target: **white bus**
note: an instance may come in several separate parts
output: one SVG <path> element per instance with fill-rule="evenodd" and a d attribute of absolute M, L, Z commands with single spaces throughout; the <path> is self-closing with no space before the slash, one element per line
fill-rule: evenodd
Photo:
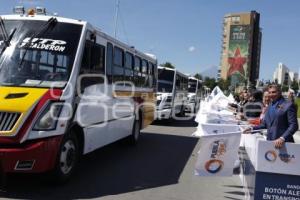
<path fill-rule="evenodd" d="M 158 66 L 158 84 L 156 114 L 156 119 L 160 120 L 161 119 L 171 119 L 178 115 L 184 116 L 185 111 L 185 107 L 187 102 L 188 86 L 188 76 L 187 76 L 175 69 L 168 68 L 166 67 Z"/>
<path fill-rule="evenodd" d="M 157 80 L 157 59 L 153 56 L 144 54 L 129 46 L 109 36 L 85 21 L 45 15 L 45 9 L 37 8 L 25 13 L 24 7 L 17 7 L 14 15 L 6 15 L 0 16 L 0 159 L 0 168 L 3 174 L 10 173 L 24 172 L 37 173 L 50 171 L 58 181 L 66 181 L 73 174 L 81 154 L 86 154 L 115 141 L 127 137 L 131 143 L 136 143 L 142 128 L 150 124 L 154 120 L 156 86 Z"/>
<path fill-rule="evenodd" d="M 188 80 L 188 101 L 185 112 L 196 113 L 199 108 L 201 99 L 202 91 L 202 81 L 193 77 L 189 77 Z"/>

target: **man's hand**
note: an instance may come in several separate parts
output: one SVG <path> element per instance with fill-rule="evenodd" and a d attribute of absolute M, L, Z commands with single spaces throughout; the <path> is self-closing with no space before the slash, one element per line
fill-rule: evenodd
<path fill-rule="evenodd" d="M 278 149 L 282 148 L 285 142 L 286 141 L 282 138 L 279 138 L 275 140 L 274 141 L 275 148 L 279 148 Z"/>
<path fill-rule="evenodd" d="M 244 134 L 250 134 L 252 130 L 252 128 L 250 127 L 246 128 L 241 132 Z"/>

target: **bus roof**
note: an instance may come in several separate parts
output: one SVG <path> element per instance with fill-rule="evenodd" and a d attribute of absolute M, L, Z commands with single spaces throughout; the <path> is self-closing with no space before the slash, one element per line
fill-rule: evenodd
<path fill-rule="evenodd" d="M 196 80 L 202 82 L 202 80 L 200 80 L 194 77 L 190 76 L 189 75 L 189 79 L 194 80 Z"/>
<path fill-rule="evenodd" d="M 175 68 L 171 68 L 165 67 L 159 65 L 158 68 L 159 69 L 163 69 L 172 71 L 176 71 L 176 69 Z"/>
<path fill-rule="evenodd" d="M 1 18 L 5 20 L 34 20 L 47 21 L 51 18 L 54 17 L 56 18 L 58 22 L 75 24 L 79 25 L 86 26 L 90 29 L 92 29 L 96 31 L 98 35 L 100 35 L 104 38 L 113 43 L 119 45 L 119 46 L 124 48 L 128 51 L 130 51 L 143 58 L 146 58 L 155 64 L 157 64 L 157 60 L 155 56 L 141 52 L 137 50 L 133 47 L 126 44 L 112 37 L 105 33 L 100 29 L 94 26 L 88 22 L 83 20 L 67 18 L 58 16 L 50 15 L 28 15 L 24 14 L 22 15 L 18 14 L 15 14 L 11 15 L 0 15 Z"/>
<path fill-rule="evenodd" d="M 68 23 L 76 24 L 81 25 L 85 25 L 87 23 L 86 21 L 78 20 L 67 18 L 57 16 L 45 15 L 1 15 L 2 20 L 3 19 L 10 20 L 35 20 L 46 21 L 53 17 L 55 17 L 59 22 Z"/>
<path fill-rule="evenodd" d="M 130 46 L 122 42 L 107 34 L 103 32 L 103 31 L 89 23 L 87 23 L 88 27 L 95 30 L 96 32 L 104 38 L 111 42 L 120 46 L 126 49 L 126 51 L 130 51 L 130 52 L 135 54 L 143 58 L 146 58 L 155 64 L 157 64 L 157 61 L 156 56 L 148 53 L 144 53 L 140 51 L 139 51 L 132 46 Z"/>
<path fill-rule="evenodd" d="M 163 69 L 172 71 L 176 72 L 176 73 L 181 75 L 182 76 L 186 78 L 187 78 L 189 77 L 185 74 L 174 68 L 165 67 L 161 66 L 158 66 L 158 69 Z"/>

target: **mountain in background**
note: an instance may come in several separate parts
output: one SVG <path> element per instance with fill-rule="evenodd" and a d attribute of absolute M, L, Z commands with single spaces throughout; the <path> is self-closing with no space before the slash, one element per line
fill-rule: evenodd
<path fill-rule="evenodd" d="M 218 71 L 219 67 L 217 66 L 212 66 L 208 68 L 207 68 L 202 71 L 200 71 L 200 73 L 202 76 L 203 77 L 217 78 Z"/>

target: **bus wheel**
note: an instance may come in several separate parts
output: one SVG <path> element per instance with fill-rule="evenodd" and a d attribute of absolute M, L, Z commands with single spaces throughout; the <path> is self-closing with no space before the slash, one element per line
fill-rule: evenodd
<path fill-rule="evenodd" d="M 64 138 L 61 145 L 58 155 L 55 168 L 54 171 L 54 175 L 53 177 L 55 182 L 63 183 L 69 180 L 71 176 L 74 172 L 78 163 L 79 159 L 79 149 L 78 140 L 75 134 L 66 134 Z"/>
<path fill-rule="evenodd" d="M 128 138 L 129 143 L 133 145 L 136 145 L 138 141 L 140 134 L 141 126 L 140 119 L 135 119 L 134 121 L 132 133 Z"/>

